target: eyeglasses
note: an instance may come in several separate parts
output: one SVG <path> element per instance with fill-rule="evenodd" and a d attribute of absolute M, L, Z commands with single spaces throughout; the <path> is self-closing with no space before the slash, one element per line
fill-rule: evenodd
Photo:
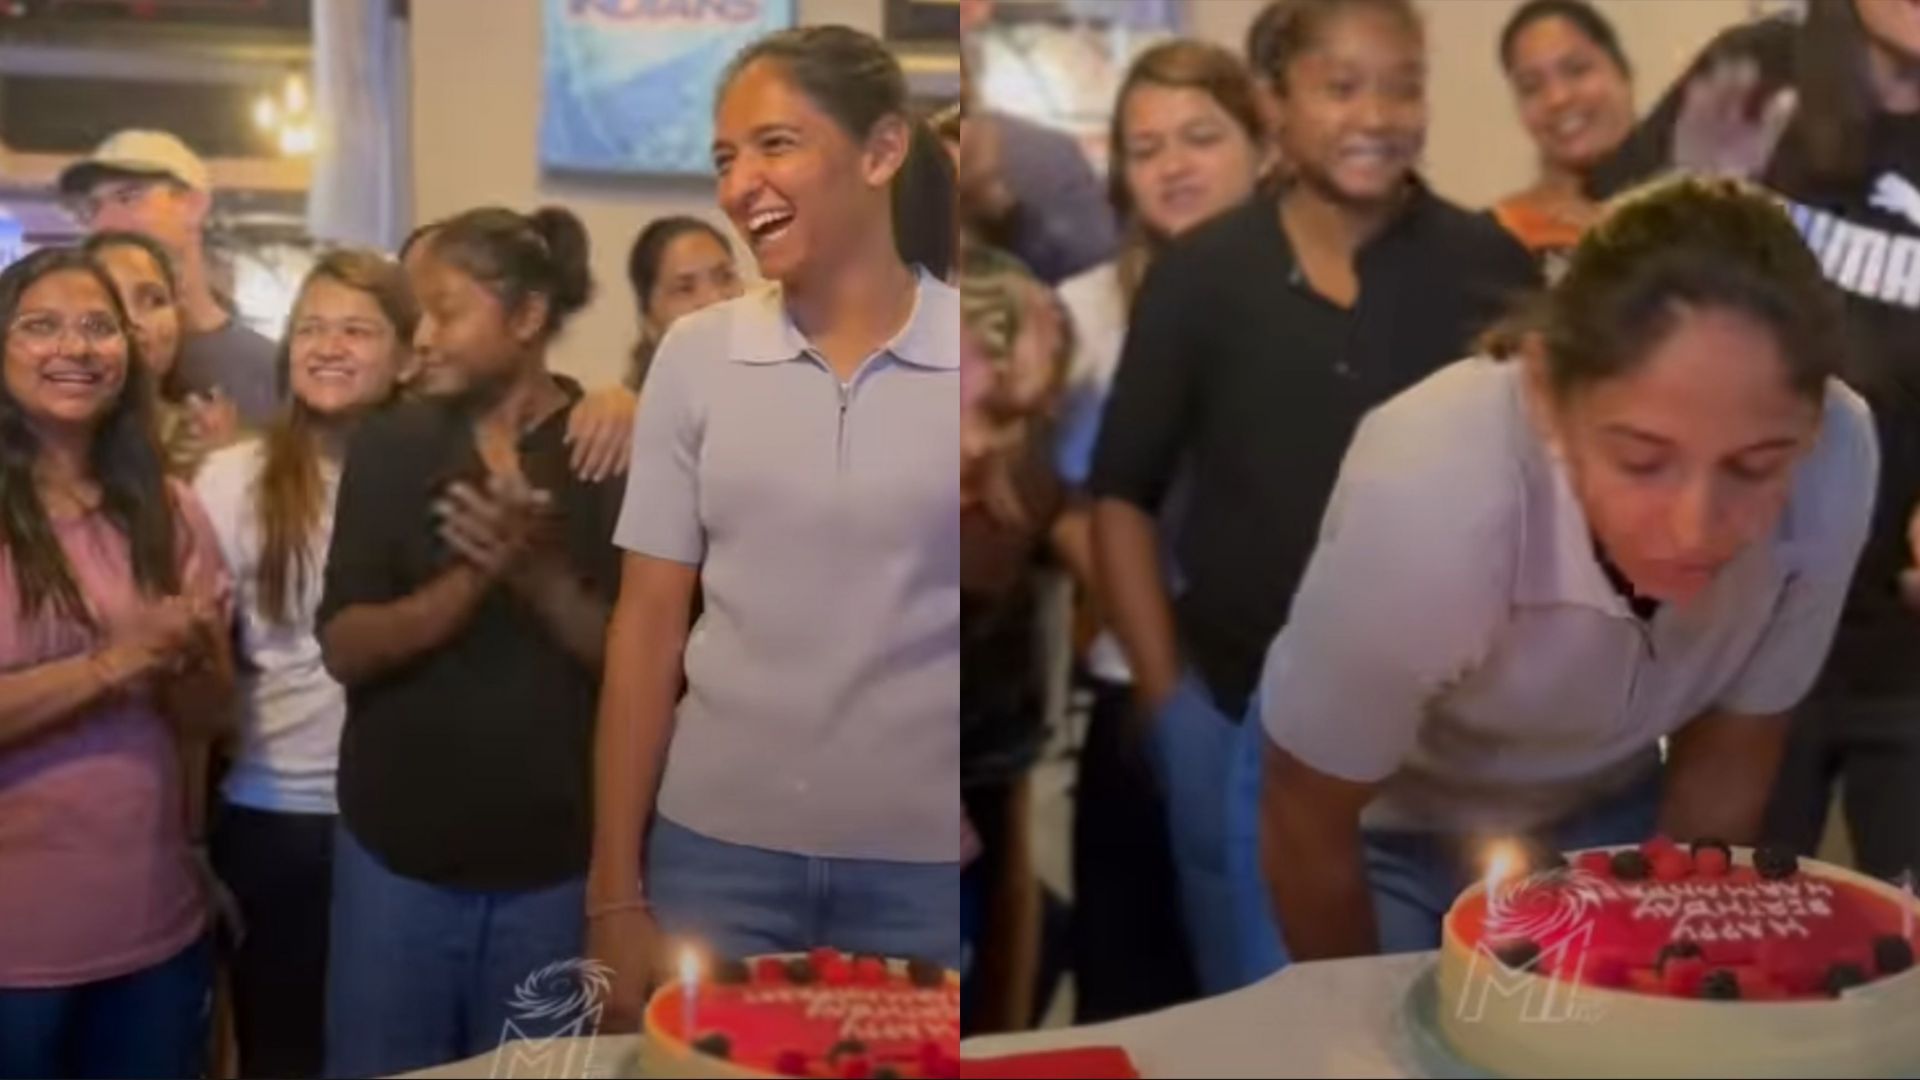
<path fill-rule="evenodd" d="M 119 321 L 109 315 L 97 312 L 85 314 L 73 319 L 67 319 L 49 312 L 36 312 L 19 317 L 12 323 L 10 333 L 28 344 L 43 348 L 55 346 L 71 331 L 89 346 L 99 346 L 121 338 L 125 333 Z"/>

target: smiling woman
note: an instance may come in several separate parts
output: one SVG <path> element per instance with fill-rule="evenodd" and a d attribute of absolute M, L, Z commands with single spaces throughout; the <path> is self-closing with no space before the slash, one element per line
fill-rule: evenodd
<path fill-rule="evenodd" d="M 190 853 L 180 765 L 186 746 L 219 734 L 233 680 L 226 646 L 225 568 L 197 499 L 166 477 L 150 438 L 150 392 L 110 279 L 83 253 L 54 248 L 28 256 L 0 276 L 0 538 L 8 573 L 0 576 L 0 855 L 0 1030 L 0 1075 L 198 1075 L 205 1034 L 201 1009 L 212 976 L 205 904 Z M 113 1039 L 72 1040 L 75 1025 L 120 1033 Z"/>
<path fill-rule="evenodd" d="M 229 958 L 242 1075 L 315 1076 L 322 1071 L 322 1023 L 336 806 L 335 783 L 346 694 L 320 664 L 314 624 L 346 442 L 363 417 L 392 398 L 418 315 L 400 265 L 376 253 L 347 249 L 324 254 L 298 291 L 279 359 L 293 395 L 262 436 L 219 450 L 194 480 L 238 585 L 237 638 L 251 674 L 242 700 L 239 735 L 224 782 L 211 845 L 216 868 L 235 896 L 247 931 Z"/>
<path fill-rule="evenodd" d="M 694 216 L 671 216 L 650 222 L 637 237 L 628 257 L 628 277 L 641 321 L 641 333 L 630 360 L 626 385 L 638 392 L 661 337 L 678 317 L 741 294 L 741 284 L 731 243 L 717 228 Z"/>
<path fill-rule="evenodd" d="M 766 37 L 737 56 L 721 80 L 714 150 L 720 205 L 747 238 L 765 276 L 803 292 L 809 277 L 822 278 L 856 244 L 892 246 L 892 221 L 877 211 L 888 204 L 892 180 L 906 160 L 909 136 L 904 75 L 890 54 L 865 48 L 872 39 L 850 31 L 837 34 L 826 29 Z"/>
<path fill-rule="evenodd" d="M 90 235 L 84 247 L 107 272 L 126 311 L 139 346 L 139 358 L 157 389 L 157 429 L 170 472 L 190 480 L 208 454 L 238 437 L 239 417 L 223 395 L 200 396 L 185 392 L 179 363 L 184 337 L 179 288 L 171 257 L 159 242 L 142 233 L 110 231 Z"/>
<path fill-rule="evenodd" d="M 748 243 L 768 285 L 679 319 L 661 341 L 636 420 L 629 484 L 614 542 L 628 552 L 609 635 L 597 733 L 593 863 L 588 885 L 590 954 L 617 970 L 608 1012 L 618 1021 L 636 1021 L 661 931 L 694 937 L 721 957 L 832 946 L 847 951 L 923 958 L 958 966 L 960 458 L 959 295 L 900 256 L 891 190 L 910 151 L 904 75 L 881 41 L 841 26 L 777 32 L 741 51 L 720 83 L 714 148 L 719 204 Z M 689 622 L 696 586 L 705 600 L 696 625 Z"/>
<path fill-rule="evenodd" d="M 1500 61 L 1510 81 L 1520 116 L 1539 153 L 1539 176 L 1531 186 L 1500 201 L 1492 211 L 1497 220 L 1549 266 L 1557 266 L 1598 211 L 1583 189 L 1590 173 L 1620 147 L 1632 130 L 1634 119 L 1632 69 L 1610 22 L 1585 0 L 1531 0 L 1513 12 L 1500 37 Z"/>

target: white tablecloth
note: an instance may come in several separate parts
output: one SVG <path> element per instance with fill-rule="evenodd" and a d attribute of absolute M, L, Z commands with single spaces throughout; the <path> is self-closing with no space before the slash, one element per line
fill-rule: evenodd
<path fill-rule="evenodd" d="M 1230 994 L 1108 1024 L 972 1039 L 962 1044 L 963 1056 L 976 1057 L 1090 1046 L 1120 1046 L 1128 1052 L 1143 1076 L 1154 1079 L 1184 1077 L 1263 1078 L 1270 1077 L 1399 1078 L 1424 1076 L 1404 1027 L 1403 1006 L 1411 983 L 1433 963 L 1434 953 L 1295 964 L 1262 982 Z M 453 1080 L 472 1077 L 609 1077 L 630 1058 L 634 1036 L 607 1036 L 588 1046 L 561 1044 L 496 1053 L 407 1075 L 414 1080 Z"/>
<path fill-rule="evenodd" d="M 584 1080 L 588 1078 L 613 1078 L 630 1063 L 639 1037 L 634 1035 L 609 1035 L 593 1039 L 554 1040 L 541 1044 L 519 1043 L 467 1060 L 406 1074 L 401 1080 L 472 1080 L 476 1078 L 513 1078 L 551 1080 Z"/>
<path fill-rule="evenodd" d="M 1250 1078 L 1273 1077 L 1422 1077 L 1401 1013 L 1408 989 L 1438 954 L 1426 953 L 1291 965 L 1264 981 L 1236 992 L 1147 1015 L 1100 1025 L 971 1039 L 962 1045 L 964 1058 L 1090 1046 L 1119 1046 L 1128 1052 L 1142 1076 L 1150 1078 L 1199 1077 Z"/>

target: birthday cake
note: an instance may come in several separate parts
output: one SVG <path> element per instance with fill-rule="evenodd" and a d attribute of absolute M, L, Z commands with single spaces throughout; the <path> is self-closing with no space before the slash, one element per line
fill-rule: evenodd
<path fill-rule="evenodd" d="M 1504 1076 L 1899 1076 L 1920 1073 L 1920 974 L 1913 969 L 1915 903 L 1911 892 L 1844 869 L 1765 848 L 1753 851 L 1704 842 L 1685 848 L 1659 838 L 1644 845 L 1547 856 L 1511 873 L 1498 870 L 1457 899 L 1445 919 L 1438 971 L 1439 1027 L 1452 1052 L 1466 1064 Z"/>
<path fill-rule="evenodd" d="M 829 948 L 802 954 L 765 956 L 721 963 L 696 983 L 675 983 L 657 991 L 647 1006 L 637 1064 L 642 1077 L 767 1077 L 934 1078 L 959 1077 L 959 984 L 957 974 L 932 963 L 850 955 Z"/>

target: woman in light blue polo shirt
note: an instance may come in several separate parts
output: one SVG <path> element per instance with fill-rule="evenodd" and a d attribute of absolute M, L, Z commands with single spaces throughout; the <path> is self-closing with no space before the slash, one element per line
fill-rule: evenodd
<path fill-rule="evenodd" d="M 1623 199 L 1581 242 L 1514 361 L 1472 359 L 1445 369 L 1370 415 L 1350 446 L 1313 560 L 1263 672 L 1260 707 L 1268 736 L 1260 853 L 1290 954 L 1302 959 L 1437 947 L 1442 914 L 1475 874 L 1486 839 L 1505 836 L 1566 848 L 1638 841 L 1658 832 L 1680 839 L 1757 843 L 1791 708 L 1808 691 L 1827 651 L 1868 525 L 1878 460 L 1867 406 L 1835 379 L 1842 339 L 1838 301 L 1786 214 L 1764 194 L 1731 181 L 1673 180 Z"/>
<path fill-rule="evenodd" d="M 828 946 L 957 964 L 959 860 L 959 299 L 954 290 L 900 259 L 890 213 L 891 187 L 909 151 L 904 76 L 881 42 L 841 26 L 778 32 L 746 48 L 720 82 L 714 149 L 720 205 L 749 244 L 768 285 L 678 321 L 660 345 L 636 421 L 629 486 L 614 541 L 628 552 L 609 637 L 597 746 L 595 843 L 588 898 L 590 954 L 616 967 L 612 1017 L 629 1022 L 654 971 L 662 932 L 726 957 Z M 697 584 L 702 612 L 689 626 Z"/>

